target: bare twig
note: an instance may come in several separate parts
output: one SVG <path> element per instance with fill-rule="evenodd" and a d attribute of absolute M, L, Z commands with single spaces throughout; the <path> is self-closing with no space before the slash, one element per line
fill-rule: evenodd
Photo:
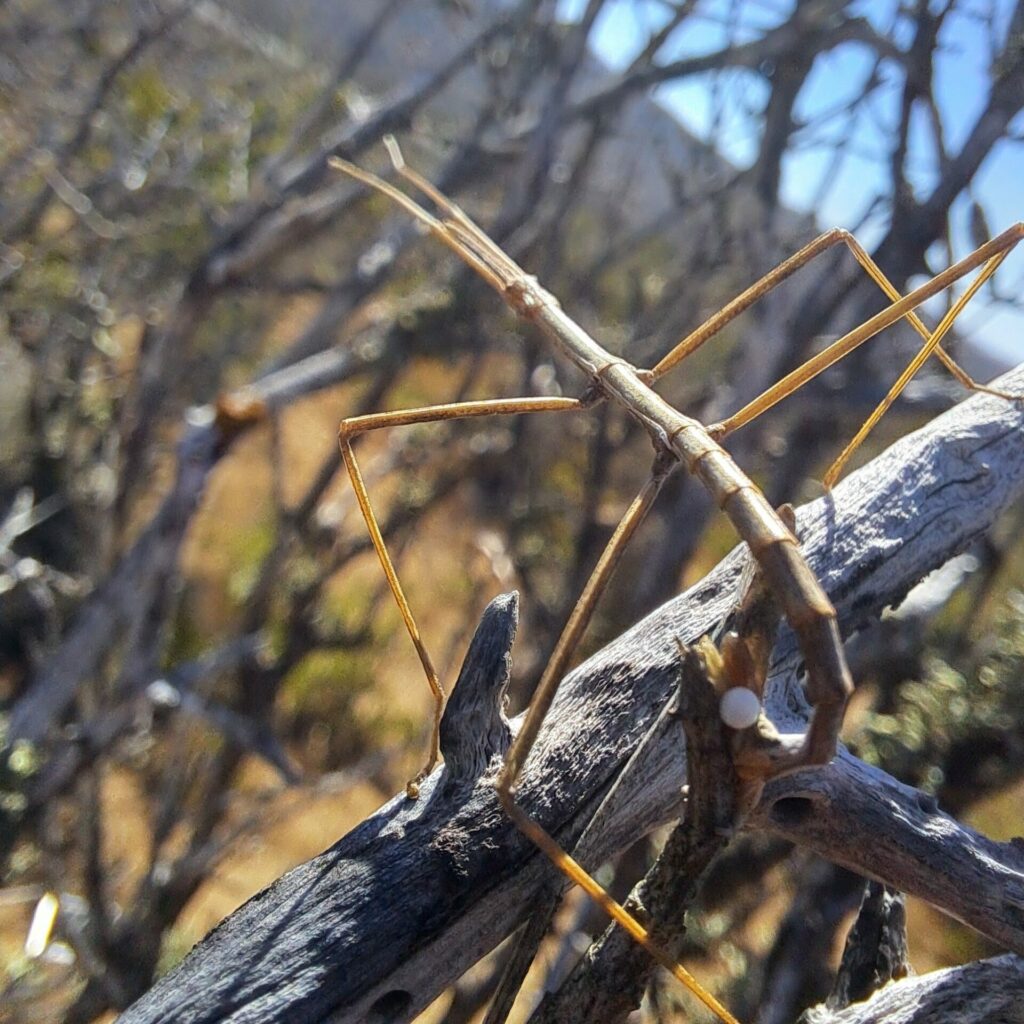
<path fill-rule="evenodd" d="M 649 925 L 653 939 L 677 960 L 685 937 L 684 915 L 696 893 L 702 874 L 733 835 L 738 814 L 737 795 L 739 787 L 728 739 L 719 715 L 718 696 L 713 676 L 699 648 L 682 647 L 679 692 L 669 713 L 681 720 L 686 739 L 688 789 L 686 818 L 672 833 L 654 866 L 630 894 L 625 905 L 635 917 Z M 533 1019 L 538 1022 L 620 1021 L 637 1008 L 657 964 L 617 926 L 611 924 L 556 993 L 542 1003 Z"/>
<path fill-rule="evenodd" d="M 852 1003 L 863 1001 L 892 980 L 898 980 L 912 973 L 907 945 L 905 898 L 901 894 L 878 882 L 871 881 L 866 884 L 858 917 L 848 936 L 836 982 L 828 1003 L 830 1009 L 844 1009 Z"/>

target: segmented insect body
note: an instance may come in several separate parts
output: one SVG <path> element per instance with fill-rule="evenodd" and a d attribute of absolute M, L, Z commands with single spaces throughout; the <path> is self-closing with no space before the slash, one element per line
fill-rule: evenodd
<path fill-rule="evenodd" d="M 825 482 L 831 484 L 854 449 L 926 359 L 934 353 L 968 386 L 978 387 L 943 351 L 940 344 L 962 309 L 1024 235 L 1024 223 L 1015 226 L 903 298 L 867 254 L 844 230 L 828 231 L 753 285 L 681 342 L 651 370 L 640 369 L 608 352 L 564 312 L 556 299 L 520 267 L 459 209 L 422 177 L 406 167 L 393 140 L 387 144 L 397 172 L 438 207 L 436 217 L 390 183 L 341 159 L 331 165 L 395 200 L 493 287 L 511 308 L 542 331 L 557 352 L 574 364 L 592 384 L 584 399 L 532 397 L 466 402 L 357 417 L 344 421 L 339 429 L 340 448 L 375 548 L 425 672 L 434 700 L 434 726 L 428 763 L 407 789 L 412 798 L 437 761 L 443 690 L 383 540 L 353 450 L 353 440 L 362 433 L 391 426 L 488 415 L 578 410 L 598 399 L 617 403 L 647 430 L 656 452 L 652 474 L 626 511 L 570 615 L 495 783 L 500 802 L 514 822 L 542 851 L 724 1022 L 735 1024 L 733 1015 L 648 937 L 647 930 L 605 892 L 515 800 L 516 787 L 530 751 L 597 602 L 625 548 L 652 505 L 665 479 L 681 464 L 702 483 L 748 545 L 765 584 L 798 638 L 807 671 L 806 691 L 814 713 L 800 745 L 753 746 L 744 752 L 744 772 L 765 778 L 804 765 L 825 763 L 834 755 L 851 682 L 832 605 L 803 556 L 795 534 L 718 442 L 891 324 L 906 316 L 925 341 L 916 357 L 829 472 Z M 893 303 L 822 352 L 727 420 L 708 428 L 675 409 L 652 389 L 654 382 L 762 296 L 818 254 L 842 242 Z M 932 332 L 914 314 L 915 307 L 979 266 L 981 271 Z"/>

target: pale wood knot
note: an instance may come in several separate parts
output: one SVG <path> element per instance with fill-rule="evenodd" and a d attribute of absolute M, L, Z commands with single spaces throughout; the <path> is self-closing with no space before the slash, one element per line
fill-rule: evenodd
<path fill-rule="evenodd" d="M 449 698 L 440 725 L 440 745 L 446 768 L 445 788 L 478 780 L 497 758 L 503 757 L 511 741 L 511 730 L 505 714 L 505 698 L 511 671 L 511 650 L 518 624 L 518 592 L 511 592 L 494 598 L 484 611 L 468 649 L 459 677 Z"/>

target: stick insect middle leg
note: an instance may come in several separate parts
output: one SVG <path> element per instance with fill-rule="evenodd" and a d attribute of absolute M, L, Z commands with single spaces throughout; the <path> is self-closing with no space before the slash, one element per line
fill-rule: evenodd
<path fill-rule="evenodd" d="M 339 427 L 339 446 L 367 529 L 390 588 L 424 671 L 432 698 L 433 716 L 428 760 L 416 777 L 407 783 L 407 795 L 414 800 L 419 794 L 420 784 L 433 769 L 439 757 L 440 727 L 444 701 L 444 692 L 431 658 L 419 630 L 379 527 L 353 448 L 353 441 L 360 434 L 392 427 L 485 416 L 557 411 L 573 411 L 584 407 L 579 399 L 552 397 L 527 397 L 453 403 L 353 417 L 344 420 Z"/>

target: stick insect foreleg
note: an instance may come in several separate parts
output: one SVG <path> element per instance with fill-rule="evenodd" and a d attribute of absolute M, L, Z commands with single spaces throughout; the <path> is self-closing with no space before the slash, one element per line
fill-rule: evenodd
<path fill-rule="evenodd" d="M 475 417 L 554 411 L 569 411 L 581 409 L 583 405 L 578 399 L 555 397 L 526 397 L 453 403 L 347 418 L 339 426 L 339 445 L 357 500 L 372 542 L 405 625 L 424 670 L 433 701 L 433 718 L 428 760 L 422 770 L 407 785 L 407 795 L 416 799 L 422 781 L 436 765 L 439 754 L 439 733 L 444 701 L 444 692 L 431 658 L 422 638 L 380 530 L 353 448 L 353 440 L 360 434 L 384 428 Z"/>
<path fill-rule="evenodd" d="M 822 480 L 826 488 L 832 488 L 849 459 L 932 353 L 942 353 L 941 341 L 962 311 L 981 287 L 993 274 L 1009 253 L 1016 241 L 1008 248 L 989 259 L 975 279 L 948 311 L 930 336 L 924 335 L 924 343 L 881 401 L 833 463 Z M 966 386 L 1010 401 L 1020 401 L 1021 397 L 976 384 L 968 377 L 966 381 L 958 377 Z"/>

